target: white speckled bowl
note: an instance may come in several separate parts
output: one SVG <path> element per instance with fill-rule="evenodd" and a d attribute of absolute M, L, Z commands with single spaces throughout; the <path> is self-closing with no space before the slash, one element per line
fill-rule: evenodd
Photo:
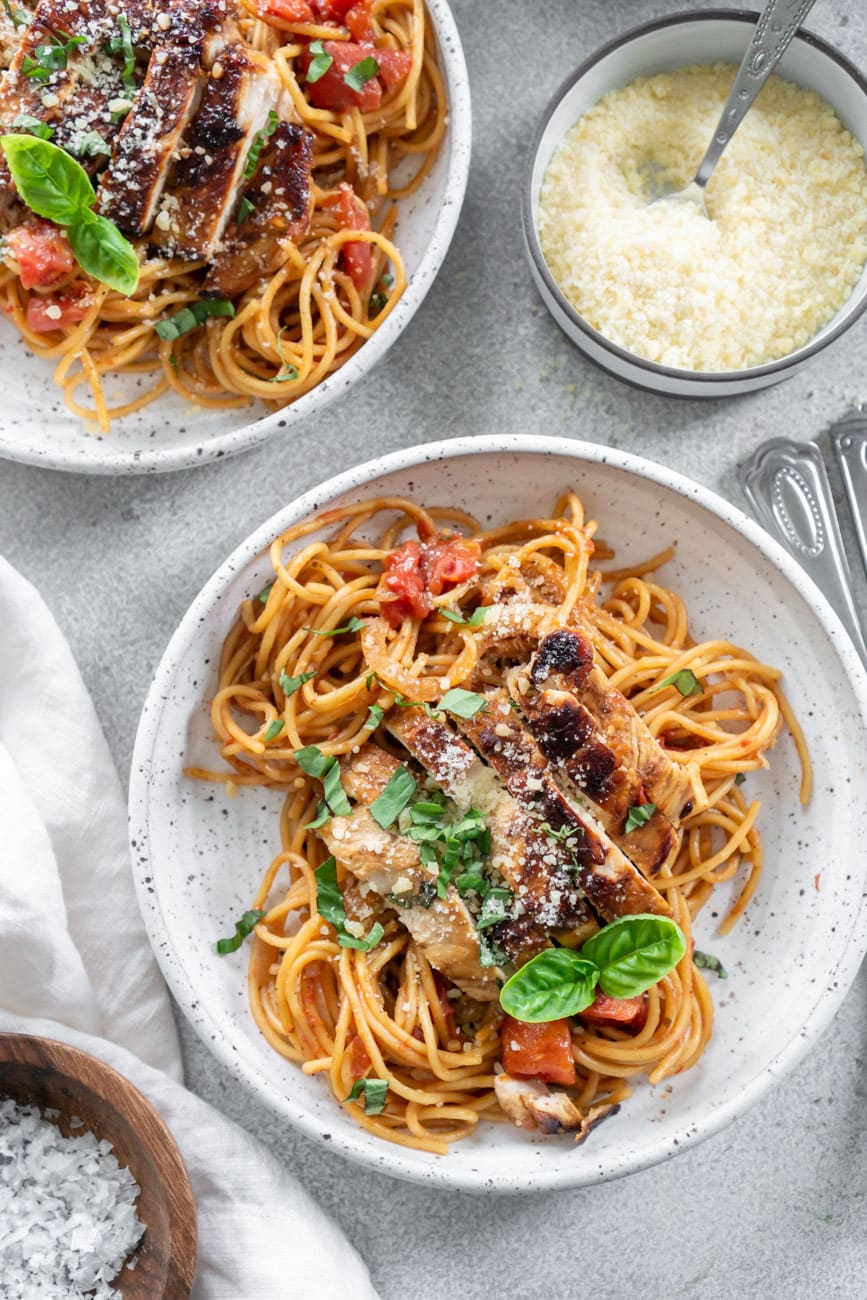
<path fill-rule="evenodd" d="M 747 11 L 721 9 L 684 12 L 637 26 L 598 50 L 556 91 L 544 115 L 535 140 L 522 201 L 524 236 L 534 282 L 554 319 L 571 341 L 602 368 L 637 386 L 677 396 L 712 397 L 736 395 L 766 387 L 789 377 L 848 329 L 867 308 L 867 266 L 847 302 L 805 345 L 776 361 L 734 372 L 698 372 L 657 364 L 624 349 L 591 326 L 565 297 L 546 263 L 536 227 L 541 186 L 552 156 L 571 127 L 607 92 L 645 76 L 679 67 L 722 60 L 739 65 L 759 14 Z M 833 108 L 854 137 L 867 147 L 867 79 L 842 53 L 820 38 L 802 29 L 782 58 L 776 74 L 818 92 Z"/>
<path fill-rule="evenodd" d="M 31 355 L 12 325 L 0 325 L 0 383 L 4 390 L 3 412 L 0 416 L 0 457 L 72 472 L 100 474 L 137 474 L 181 469 L 239 453 L 279 433 L 289 437 L 365 376 L 387 352 L 421 305 L 439 270 L 452 239 L 463 202 L 470 161 L 472 128 L 469 80 L 459 35 L 447 0 L 425 0 L 436 34 L 449 103 L 449 126 L 437 160 L 417 192 L 401 202 L 396 238 L 406 263 L 409 278 L 408 289 L 382 326 L 342 368 L 282 412 L 268 413 L 259 402 L 228 411 L 196 409 L 171 393 L 114 425 L 106 437 L 88 432 L 68 409 L 52 379 L 52 365 Z"/>
<path fill-rule="evenodd" d="M 442 1187 L 506 1192 L 586 1185 L 649 1166 L 720 1130 L 762 1096 L 778 1076 L 797 1065 L 831 1019 L 858 968 L 867 940 L 862 821 L 867 745 L 867 677 L 835 613 L 794 561 L 750 520 L 719 497 L 676 473 L 623 452 L 562 439 L 521 436 L 459 439 L 403 451 L 348 471 L 295 501 L 258 529 L 216 572 L 193 603 L 165 653 L 143 711 L 134 755 L 130 796 L 131 838 L 139 899 L 158 960 L 177 1000 L 202 1039 L 239 1081 L 304 1133 L 352 1159 L 391 1174 Z M 317 510 L 367 495 L 397 493 L 469 509 L 486 521 L 544 514 L 567 485 L 574 486 L 622 561 L 648 556 L 676 540 L 679 552 L 663 575 L 688 601 L 694 635 L 727 637 L 783 668 L 787 688 L 807 735 L 817 770 L 816 795 L 806 811 L 797 800 L 799 773 L 793 742 L 784 736 L 773 753 L 770 772 L 749 776 L 746 790 L 761 797 L 766 866 L 758 892 L 741 924 L 724 940 L 716 934 L 714 917 L 727 903 L 729 886 L 698 920 L 697 943 L 722 958 L 730 979 L 712 983 L 718 1018 L 712 1043 L 696 1069 L 655 1090 L 639 1083 L 631 1100 L 578 1150 L 568 1138 L 542 1138 L 500 1125 L 486 1125 L 443 1158 L 400 1148 L 369 1137 L 337 1105 L 323 1084 L 272 1052 L 258 1033 L 247 1007 L 244 952 L 219 959 L 213 943 L 249 905 L 256 883 L 279 845 L 277 817 L 281 798 L 250 787 L 230 801 L 221 792 L 183 777 L 184 762 L 214 763 L 207 706 L 221 644 L 243 598 L 261 589 L 268 573 L 267 548 L 274 535 Z"/>

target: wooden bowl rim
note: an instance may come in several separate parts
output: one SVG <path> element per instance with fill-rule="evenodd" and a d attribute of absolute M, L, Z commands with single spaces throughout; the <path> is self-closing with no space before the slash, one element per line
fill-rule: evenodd
<path fill-rule="evenodd" d="M 195 1200 L 188 1171 L 174 1136 L 155 1107 L 132 1082 L 101 1058 L 61 1040 L 18 1032 L 0 1032 L 0 1064 L 15 1064 L 36 1070 L 52 1070 L 61 1078 L 66 1078 L 89 1090 L 115 1111 L 133 1128 L 152 1161 L 163 1189 L 171 1183 L 173 1197 L 166 1196 L 169 1232 L 168 1263 L 191 1289 L 194 1278 L 197 1255 L 197 1228 Z M 153 1128 L 146 1137 L 137 1122 L 142 1112 L 146 1113 Z M 48 1058 L 49 1064 L 39 1057 L 41 1052 Z"/>

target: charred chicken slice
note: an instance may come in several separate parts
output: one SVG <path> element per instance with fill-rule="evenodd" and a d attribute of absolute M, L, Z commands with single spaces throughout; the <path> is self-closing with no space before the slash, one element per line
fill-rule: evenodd
<path fill-rule="evenodd" d="M 198 112 L 185 135 L 181 156 L 173 168 L 168 183 L 171 199 L 167 219 L 154 225 L 152 241 L 165 255 L 190 260 L 212 261 L 233 212 L 250 148 L 281 99 L 281 83 L 269 60 L 238 40 L 225 48 L 211 70 Z"/>
<path fill-rule="evenodd" d="M 540 1131 L 546 1134 L 554 1134 L 573 1130 L 576 1134 L 576 1143 L 581 1144 L 597 1124 L 620 1109 L 618 1104 L 603 1104 L 592 1107 L 585 1112 L 579 1109 L 565 1092 L 552 1091 L 546 1084 L 537 1079 L 517 1077 L 504 1073 L 495 1076 L 494 1083 L 495 1092 L 501 1108 L 516 1127 Z"/>
<path fill-rule="evenodd" d="M 547 827 L 547 833 L 567 844 L 574 864 L 575 879 L 594 908 L 607 920 L 624 915 L 646 912 L 670 916 L 670 908 L 662 896 L 644 878 L 610 839 L 587 809 L 580 810 L 569 801 L 554 780 L 544 755 L 527 727 L 511 708 L 505 689 L 493 689 L 484 693 L 489 707 L 472 718 L 459 720 L 458 726 L 498 775 L 521 808 Z"/>
<path fill-rule="evenodd" d="M 349 817 L 334 817 L 319 832 L 330 851 L 355 877 L 362 893 L 369 889 L 383 897 L 418 894 L 422 885 L 431 883 L 431 876 L 422 865 L 416 845 L 404 835 L 380 827 L 365 806 L 357 806 Z M 457 892 L 450 886 L 444 898 L 434 897 L 428 906 L 401 907 L 399 916 L 432 965 L 466 993 L 479 1001 L 495 1001 L 499 995 L 497 967 L 482 967 L 480 945 L 473 920 Z M 368 805 L 380 794 L 400 764 L 375 745 L 367 745 L 359 754 L 341 762 L 341 780 L 348 795 Z"/>

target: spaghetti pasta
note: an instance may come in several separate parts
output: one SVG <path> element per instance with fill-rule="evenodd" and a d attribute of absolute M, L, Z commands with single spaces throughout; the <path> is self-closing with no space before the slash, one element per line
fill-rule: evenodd
<path fill-rule="evenodd" d="M 644 997 L 640 1015 L 629 1023 L 579 1013 L 568 1025 L 575 1078 L 568 1095 L 580 1112 L 593 1116 L 630 1096 L 630 1079 L 643 1074 L 654 1084 L 697 1063 L 712 1033 L 713 1005 L 704 977 L 692 961 L 691 924 L 718 884 L 738 880 L 740 889 L 720 928 L 723 934 L 739 919 L 758 885 L 763 864 L 757 802 L 742 790 L 744 775 L 767 766 L 766 752 L 786 724 L 803 763 L 802 801 L 810 797 L 809 759 L 801 732 L 781 692 L 779 671 L 726 640 L 694 641 L 684 601 L 656 578 L 673 549 L 626 569 L 595 567 L 612 556 L 573 492 L 567 492 L 549 517 L 485 529 L 459 510 L 422 507 L 408 499 L 378 498 L 327 511 L 286 531 L 272 543 L 273 583 L 245 603 L 224 644 L 211 718 L 227 771 L 189 769 L 189 776 L 224 783 L 229 793 L 246 784 L 284 789 L 280 851 L 267 869 L 252 904 L 258 913 L 247 978 L 252 1015 L 272 1048 L 310 1074 L 324 1074 L 335 1097 L 364 1129 L 395 1143 L 441 1154 L 485 1119 L 503 1120 L 496 1084 L 503 1068 L 502 1013 L 496 1000 L 477 1000 L 431 961 L 432 951 L 396 897 L 366 894 L 335 829 L 330 837 L 350 932 L 371 935 L 371 916 L 382 925 L 379 943 L 346 947 L 338 926 L 323 916 L 316 871 L 327 860 L 328 812 L 318 778 L 307 773 L 295 755 L 309 746 L 357 782 L 374 755 L 402 753 L 388 720 L 445 706 L 448 693 L 469 686 L 492 700 L 511 663 L 522 665 L 550 629 L 578 629 L 591 640 L 595 668 L 634 708 L 667 760 L 693 783 L 678 850 L 651 878 L 687 941 L 686 955 Z M 429 572 L 424 617 L 388 603 L 406 596 L 406 583 L 387 580 L 402 567 L 394 558 L 422 554 L 453 566 L 438 592 Z M 478 558 L 467 577 L 447 549 L 460 534 Z M 388 1086 L 384 1107 L 369 1106 L 363 1079 Z M 548 934 L 546 941 L 575 945 L 578 930 Z M 512 617 L 517 601 L 534 610 L 534 622 Z M 331 822 L 348 844 L 350 817 Z M 403 542 L 410 529 L 420 542 Z"/>
<path fill-rule="evenodd" d="M 313 9 L 302 0 L 245 0 L 234 20 L 246 47 L 280 79 L 279 118 L 309 131 L 312 141 L 309 219 L 302 234 L 283 238 L 259 258 L 259 275 L 244 291 L 224 293 L 234 312 L 213 317 L 178 337 L 160 337 L 153 324 L 211 294 L 207 259 L 191 260 L 156 248 L 151 231 L 135 242 L 141 267 L 138 287 L 130 297 L 105 286 L 68 261 L 50 281 L 22 283 L 22 258 L 31 254 L 8 243 L 0 275 L 3 311 L 35 354 L 55 364 L 54 376 L 72 413 L 102 430 L 171 391 L 200 407 L 222 409 L 243 406 L 255 398 L 272 411 L 295 401 L 344 364 L 385 321 L 407 286 L 406 268 L 394 235 L 399 203 L 418 187 L 431 168 L 446 129 L 447 102 L 432 29 L 421 0 L 363 0 L 349 17 L 339 0 L 318 0 Z M 315 42 L 327 42 L 332 62 L 339 48 L 357 50 L 373 59 L 385 82 L 380 104 L 363 112 L 365 85 L 329 107 L 315 106 L 309 52 Z M 364 42 L 358 45 L 346 23 L 361 14 Z M 98 187 L 104 156 L 93 175 Z M 314 10 L 325 19 L 305 20 Z M 69 53 L 70 72 L 78 55 Z"/>

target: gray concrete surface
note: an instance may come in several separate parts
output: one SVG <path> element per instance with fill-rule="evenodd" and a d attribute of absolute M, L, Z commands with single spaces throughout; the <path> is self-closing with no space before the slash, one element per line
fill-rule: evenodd
<path fill-rule="evenodd" d="M 248 456 L 172 476 L 105 481 L 0 463 L 0 550 L 38 585 L 72 643 L 121 771 L 127 773 L 141 700 L 170 634 L 203 581 L 254 525 L 321 477 L 369 457 L 423 440 L 469 432 L 550 432 L 625 447 L 671 465 L 740 502 L 733 467 L 759 441 L 775 433 L 814 437 L 855 400 L 867 400 L 867 320 L 790 383 L 747 398 L 710 404 L 662 399 L 632 390 L 592 368 L 562 337 L 534 296 L 521 244 L 517 207 L 526 145 L 552 88 L 593 48 L 631 24 L 668 11 L 669 5 L 631 0 L 453 0 L 470 67 L 475 109 L 475 155 L 468 197 L 455 243 L 427 302 L 384 364 L 344 402 L 298 436 L 281 438 Z M 818 1300 L 867 1296 L 866 978 L 863 970 L 835 1022 L 801 1068 L 732 1129 L 664 1166 L 594 1190 L 501 1201 L 417 1189 L 362 1171 L 307 1143 L 238 1091 L 204 1047 L 184 1031 L 190 1085 L 267 1142 L 314 1192 L 359 1247 L 385 1300 L 577 1298 L 619 1300 L 629 1297 Z M 829 0 L 817 6 L 810 24 L 867 67 L 867 13 L 862 6 Z"/>

